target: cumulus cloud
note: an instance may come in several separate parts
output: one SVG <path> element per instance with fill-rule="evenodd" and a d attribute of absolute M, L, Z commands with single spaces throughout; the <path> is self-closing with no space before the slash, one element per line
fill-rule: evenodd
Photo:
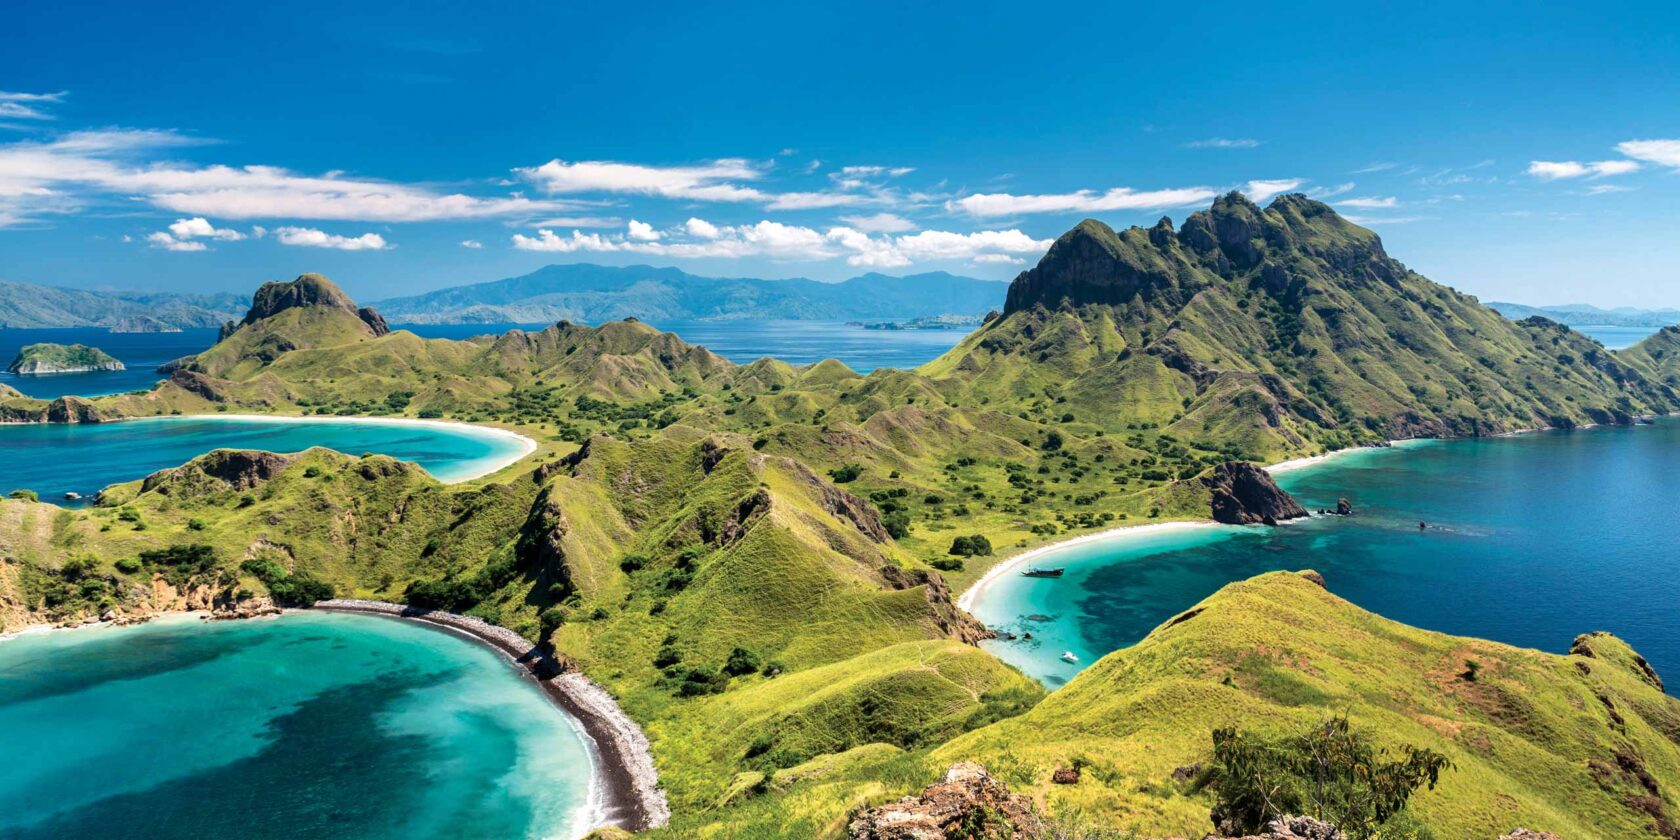
<path fill-rule="evenodd" d="M 1335 202 L 1342 206 L 1365 209 L 1395 208 L 1399 203 L 1395 197 L 1363 197 L 1347 199 Z"/>
<path fill-rule="evenodd" d="M 281 243 L 289 246 L 312 247 L 346 250 L 385 250 L 392 247 L 383 237 L 375 233 L 368 233 L 353 237 L 330 234 L 318 229 L 291 226 L 275 228 L 274 234 Z"/>
<path fill-rule="evenodd" d="M 836 226 L 824 231 L 766 220 L 754 224 L 725 226 L 692 217 L 681 226 L 664 232 L 658 240 L 640 239 L 631 234 L 609 235 L 572 230 L 567 236 L 542 228 L 535 237 L 515 233 L 513 243 L 516 248 L 529 251 L 569 253 L 590 252 L 649 254 L 677 258 L 730 258 L 761 257 L 783 261 L 812 261 L 843 258 L 851 265 L 869 267 L 900 267 L 918 262 L 972 260 L 984 262 L 1020 259 L 1022 255 L 1038 255 L 1048 248 L 1052 240 L 1036 240 L 1016 229 L 971 232 L 923 231 L 912 235 L 874 235 L 854 227 Z"/>
<path fill-rule="evenodd" d="M 407 222 L 531 215 L 570 209 L 571 203 L 533 200 L 518 196 L 488 198 L 436 191 L 423 186 L 344 176 L 335 172 L 313 177 L 270 166 L 197 165 L 167 162 L 143 162 L 159 150 L 201 143 L 173 132 L 123 130 L 76 132 L 45 142 L 26 141 L 0 145 L 0 214 L 20 218 L 84 200 L 91 194 L 112 194 L 144 200 L 156 207 L 186 214 L 233 219 L 267 218 Z"/>
<path fill-rule="evenodd" d="M 1653 139 L 1651 140 L 1635 140 L 1619 143 L 1616 148 L 1618 152 L 1631 158 L 1659 165 L 1680 169 L 1680 139 Z"/>
<path fill-rule="evenodd" d="M 866 216 L 860 215 L 841 216 L 840 220 L 849 226 L 867 233 L 902 233 L 915 230 L 918 226 L 909 220 L 895 214 L 884 212 Z"/>
<path fill-rule="evenodd" d="M 1247 187 L 1244 191 L 1254 203 L 1263 203 L 1277 195 L 1295 190 L 1305 183 L 1304 179 L 1273 179 L 1271 180 L 1252 180 L 1247 183 Z"/>
<path fill-rule="evenodd" d="M 1100 193 L 1090 190 L 1059 194 L 1021 195 L 1003 193 L 970 195 L 947 203 L 947 209 L 979 217 L 991 217 L 1038 213 L 1096 212 L 1115 210 L 1157 209 L 1206 203 L 1218 196 L 1218 191 L 1208 187 L 1197 187 L 1143 191 L 1121 187 Z"/>
<path fill-rule="evenodd" d="M 207 246 L 204 242 L 178 239 L 167 232 L 160 231 L 149 234 L 146 238 L 151 247 L 166 250 L 180 252 L 198 252 L 207 250 Z"/>
<path fill-rule="evenodd" d="M 1597 178 L 1630 173 L 1639 170 L 1640 164 L 1633 160 L 1609 160 L 1592 162 L 1566 161 L 1537 161 L 1531 161 L 1526 174 L 1545 180 L 1571 179 L 1585 177 Z"/>
<path fill-rule="evenodd" d="M 662 235 L 650 225 L 632 218 L 628 224 L 628 237 L 633 240 L 640 241 L 657 241 Z"/>
<path fill-rule="evenodd" d="M 229 228 L 216 228 L 206 219 L 201 216 L 188 219 L 179 219 L 168 227 L 169 232 L 177 239 L 207 238 L 224 241 L 237 241 L 246 238 L 244 234 Z"/>
<path fill-rule="evenodd" d="M 1260 141 L 1250 138 L 1232 138 L 1215 137 L 1195 141 L 1185 144 L 1189 148 L 1216 148 L 1223 149 L 1252 148 L 1262 145 Z"/>

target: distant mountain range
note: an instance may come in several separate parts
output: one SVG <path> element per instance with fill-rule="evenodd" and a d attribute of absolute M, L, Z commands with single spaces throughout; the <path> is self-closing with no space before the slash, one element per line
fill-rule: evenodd
<path fill-rule="evenodd" d="M 1586 304 L 1572 304 L 1552 306 L 1534 306 L 1505 302 L 1489 302 L 1488 306 L 1510 319 L 1517 320 L 1533 316 L 1540 316 L 1571 327 L 1591 326 L 1646 327 L 1656 328 L 1680 324 L 1680 310 L 1672 309 L 1648 310 L 1626 307 L 1605 309 Z"/>
<path fill-rule="evenodd" d="M 372 303 L 390 323 L 537 323 L 564 320 L 599 323 L 631 317 L 654 322 L 691 319 L 746 320 L 779 319 L 818 320 L 885 319 L 901 320 L 938 315 L 979 315 L 1002 306 L 1007 284 L 937 272 L 898 277 L 870 273 L 832 284 L 805 279 L 774 280 L 696 276 L 677 269 L 644 266 L 612 267 L 589 264 L 552 265 L 522 276 Z"/>
<path fill-rule="evenodd" d="M 134 332 L 154 332 L 186 328 L 217 327 L 226 321 L 241 318 L 248 305 L 248 296 L 228 293 L 198 294 L 92 291 L 0 280 L 0 328 L 20 329 L 99 326 Z"/>

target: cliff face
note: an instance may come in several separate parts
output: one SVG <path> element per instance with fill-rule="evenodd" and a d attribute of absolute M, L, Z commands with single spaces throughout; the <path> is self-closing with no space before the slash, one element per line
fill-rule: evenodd
<path fill-rule="evenodd" d="M 389 329 L 382 317 L 370 307 L 358 307 L 348 295 L 326 278 L 317 274 L 304 274 L 289 282 L 266 282 L 259 288 L 253 297 L 252 306 L 240 325 L 246 325 L 275 316 L 288 309 L 314 307 L 339 309 L 354 315 L 366 325 L 371 334 L 377 337 L 388 333 Z"/>

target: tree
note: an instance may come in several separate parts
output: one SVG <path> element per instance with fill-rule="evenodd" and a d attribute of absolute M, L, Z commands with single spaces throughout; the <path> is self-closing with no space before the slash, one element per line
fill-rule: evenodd
<path fill-rule="evenodd" d="M 1374 838 L 1383 824 L 1404 809 L 1410 797 L 1419 787 L 1435 788 L 1441 772 L 1453 766 L 1446 756 L 1431 750 L 1407 745 L 1394 754 L 1373 746 L 1365 734 L 1352 728 L 1346 717 L 1336 715 L 1300 734 L 1271 740 L 1232 728 L 1214 730 L 1211 771 L 1206 781 L 1217 799 L 1211 816 L 1217 828 L 1226 835 L 1259 834 L 1268 822 L 1281 816 L 1303 815 L 1324 821 L 1352 838 Z"/>
<path fill-rule="evenodd" d="M 974 556 L 989 556 L 993 554 L 993 548 L 988 539 L 982 535 L 956 536 L 948 552 L 952 555 L 967 557 Z"/>
<path fill-rule="evenodd" d="M 762 664 L 760 658 L 753 652 L 742 647 L 735 647 L 730 651 L 723 670 L 731 676 L 740 676 L 758 671 Z"/>

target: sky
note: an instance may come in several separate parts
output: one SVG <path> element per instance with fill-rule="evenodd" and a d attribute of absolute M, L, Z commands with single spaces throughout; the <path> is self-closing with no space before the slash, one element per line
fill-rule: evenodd
<path fill-rule="evenodd" d="M 1493 301 L 1680 307 L 1680 4 L 1348 3 L 728 3 L 229 4 L 180 0 L 167 4 L 13 3 L 0 43 L 0 279 L 89 288 L 246 292 L 262 281 L 320 271 L 364 301 L 519 275 L 555 262 L 673 265 L 701 275 L 839 279 L 871 271 L 900 275 L 936 270 L 1003 280 L 1031 266 L 1055 237 L 1088 216 L 1118 227 L 1183 217 L 1231 189 L 1263 202 L 1284 191 L 1317 197 L 1380 234 L 1391 254 L 1431 278 Z"/>

